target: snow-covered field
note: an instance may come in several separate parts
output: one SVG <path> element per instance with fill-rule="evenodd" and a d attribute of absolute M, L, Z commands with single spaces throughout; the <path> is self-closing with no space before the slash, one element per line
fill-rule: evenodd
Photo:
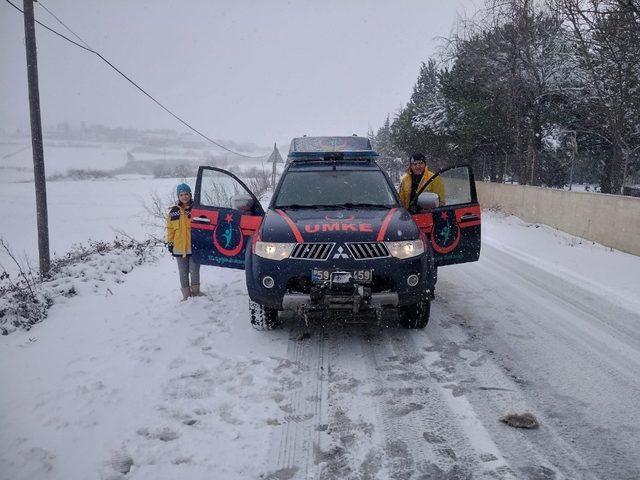
<path fill-rule="evenodd" d="M 423 332 L 358 326 L 306 327 L 290 318 L 286 328 L 271 332 L 256 332 L 249 326 L 244 272 L 202 267 L 203 297 L 180 303 L 176 267 L 171 258 L 159 250 L 160 259 L 137 266 L 111 255 L 92 259 L 62 285 L 78 294 L 58 297 L 47 318 L 28 332 L 19 330 L 0 339 L 0 479 L 360 479 L 419 478 L 640 479 L 640 376 L 640 259 L 504 214 L 484 211 L 482 259 L 477 263 L 442 268 L 430 323 Z M 179 179 L 158 180 L 142 177 L 96 181 L 62 181 L 49 183 L 51 241 L 58 254 L 89 238 L 109 241 L 119 229 L 141 239 L 153 232 L 144 204 L 154 191 L 168 198 Z M 3 182 L 0 186 L 1 235 L 18 251 L 34 256 L 36 244 L 32 184 Z M 534 413 L 540 422 L 538 430 L 516 430 L 498 421 L 508 411 Z"/>
<path fill-rule="evenodd" d="M 182 179 L 158 179 L 140 176 L 129 176 L 124 178 L 87 181 L 77 181 L 71 180 L 48 182 L 47 193 L 51 252 L 55 257 L 64 254 L 75 244 L 90 240 L 111 240 L 121 231 L 140 240 L 149 234 L 158 234 L 158 229 L 153 227 L 159 221 L 148 213 L 144 206 L 151 206 L 153 194 L 157 194 L 169 205 L 175 197 L 175 187 Z M 33 259 L 37 259 L 37 243 L 35 197 L 33 183 L 0 183 L 0 215 L 3 220 L 0 236 L 21 256 L 25 254 Z M 5 257 L 0 253 L 0 263 L 12 267 Z M 185 179 L 192 187 L 195 182 L 192 178 Z"/>
<path fill-rule="evenodd" d="M 163 235 L 162 226 L 159 230 L 157 225 L 163 225 L 163 221 L 150 214 L 146 207 L 153 207 L 153 196 L 157 194 L 167 208 L 175 199 L 175 186 L 184 181 L 195 187 L 195 170 L 194 177 L 161 179 L 140 175 L 120 175 L 115 178 L 96 180 L 67 180 L 51 181 L 47 183 L 50 248 L 52 256 L 61 256 L 71 249 L 74 244 L 86 242 L 90 239 L 108 241 L 123 234 L 142 240 L 150 235 Z M 0 235 L 20 257 L 28 257 L 33 264 L 37 265 L 37 243 L 35 195 L 33 182 L 4 183 L 0 179 L 0 216 L 2 220 Z M 16 268 L 4 253 L 0 251 L 0 265 L 13 272 Z M 243 168 L 254 165 L 249 162 Z"/>
<path fill-rule="evenodd" d="M 124 166 L 127 160 L 127 152 L 130 147 L 122 145 L 86 143 L 76 143 L 71 146 L 61 142 L 45 142 L 44 150 L 47 175 L 64 174 L 71 169 L 83 169 L 110 170 Z M 0 181 L 0 185 L 9 181 L 29 181 L 33 179 L 33 172 L 32 153 L 29 139 L 17 139 L 10 141 L 6 139 L 0 142 L 0 166 L 3 177 Z"/>
<path fill-rule="evenodd" d="M 146 145 L 141 142 L 137 144 L 127 144 L 106 142 L 45 140 L 44 145 L 45 168 L 47 177 L 65 175 L 71 170 L 89 170 L 107 172 L 123 167 L 130 160 L 142 161 L 173 162 L 187 160 L 200 164 L 206 164 L 207 157 L 221 155 L 219 150 L 214 150 L 204 147 L 198 148 L 162 147 Z M 30 138 L 8 138 L 0 137 L 0 188 L 8 182 L 31 182 L 33 178 L 33 164 Z M 240 171 L 255 168 L 263 169 L 263 158 L 236 158 L 225 163 L 225 168 L 235 165 Z M 269 151 L 247 152 L 251 157 L 260 157 Z"/>

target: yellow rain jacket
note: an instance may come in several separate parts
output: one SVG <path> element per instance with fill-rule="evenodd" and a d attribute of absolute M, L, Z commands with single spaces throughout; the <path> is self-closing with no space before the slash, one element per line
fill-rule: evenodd
<path fill-rule="evenodd" d="M 179 203 L 170 208 L 167 218 L 167 222 L 166 226 L 167 230 L 166 241 L 169 244 L 173 244 L 173 255 L 185 257 L 192 254 L 191 245 L 191 231 L 190 227 L 191 213 L 191 204 L 184 206 Z"/>
<path fill-rule="evenodd" d="M 405 209 L 408 209 L 411 198 L 411 173 L 410 168 L 408 168 L 400 181 L 399 194 L 402 205 Z M 440 206 L 445 205 L 445 191 L 444 184 L 440 178 L 436 178 L 423 192 L 432 192 L 437 194 L 440 198 Z M 418 192 L 425 185 L 434 174 L 426 167 L 418 187 Z"/>

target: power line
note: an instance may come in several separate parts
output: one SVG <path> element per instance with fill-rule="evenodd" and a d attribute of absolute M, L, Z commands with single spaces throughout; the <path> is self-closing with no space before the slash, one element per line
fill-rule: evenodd
<path fill-rule="evenodd" d="M 231 153 L 246 158 L 254 159 L 267 157 L 265 156 L 250 156 L 237 152 L 222 145 L 192 126 L 176 114 L 171 111 L 135 82 L 101 54 L 88 46 L 82 45 L 50 27 L 35 19 L 37 24 L 54 34 L 62 38 L 72 44 L 97 56 L 110 67 L 156 104 L 170 115 L 196 134 L 222 149 Z M 60 20 L 50 12 L 58 21 L 82 42 L 86 44 L 83 40 Z M 24 14 L 23 10 L 9 0 L 4 0 L 20 12 Z"/>
<path fill-rule="evenodd" d="M 56 20 L 69 32 L 74 36 L 85 46 L 91 50 L 91 46 L 85 41 L 69 27 L 57 16 L 50 10 L 46 6 L 41 0 L 38 0 L 37 4 L 41 7 L 48 13 Z"/>

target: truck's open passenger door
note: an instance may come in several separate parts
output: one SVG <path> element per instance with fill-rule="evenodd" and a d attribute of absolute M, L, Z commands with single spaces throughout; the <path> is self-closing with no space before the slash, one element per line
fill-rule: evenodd
<path fill-rule="evenodd" d="M 481 211 L 478 202 L 472 169 L 470 165 L 460 165 L 447 168 L 435 174 L 424 187 L 423 191 L 433 182 L 438 179 L 444 187 L 444 196 L 440 198 L 440 206 L 436 207 L 428 212 L 418 212 L 412 216 L 420 229 L 430 241 L 434 254 L 435 264 L 439 266 L 478 261 L 481 245 Z"/>
<path fill-rule="evenodd" d="M 258 200 L 242 181 L 230 172 L 214 167 L 200 167 L 198 172 L 191 221 L 192 249 L 194 259 L 197 263 L 244 270 L 246 248 L 251 242 L 251 238 L 257 231 L 264 215 L 264 211 Z"/>

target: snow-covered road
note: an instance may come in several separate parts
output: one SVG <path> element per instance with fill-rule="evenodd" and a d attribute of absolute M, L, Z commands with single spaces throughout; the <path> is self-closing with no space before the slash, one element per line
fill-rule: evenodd
<path fill-rule="evenodd" d="M 29 332 L 16 332 L 0 339 L 0 478 L 5 479 L 247 479 L 420 479 L 506 478 L 553 479 L 636 479 L 640 477 L 640 308 L 635 297 L 640 290 L 640 258 L 585 244 L 545 227 L 536 228 L 509 217 L 488 213 L 485 218 L 483 251 L 479 263 L 442 268 L 431 320 L 424 332 L 357 326 L 304 327 L 291 319 L 283 330 L 257 333 L 248 324 L 243 272 L 203 269 L 207 296 L 179 304 L 174 264 L 168 259 L 133 270 L 124 283 L 108 283 L 53 307 L 50 318 Z M 509 411 L 535 413 L 541 427 L 534 430 L 513 429 L 498 420 Z"/>

